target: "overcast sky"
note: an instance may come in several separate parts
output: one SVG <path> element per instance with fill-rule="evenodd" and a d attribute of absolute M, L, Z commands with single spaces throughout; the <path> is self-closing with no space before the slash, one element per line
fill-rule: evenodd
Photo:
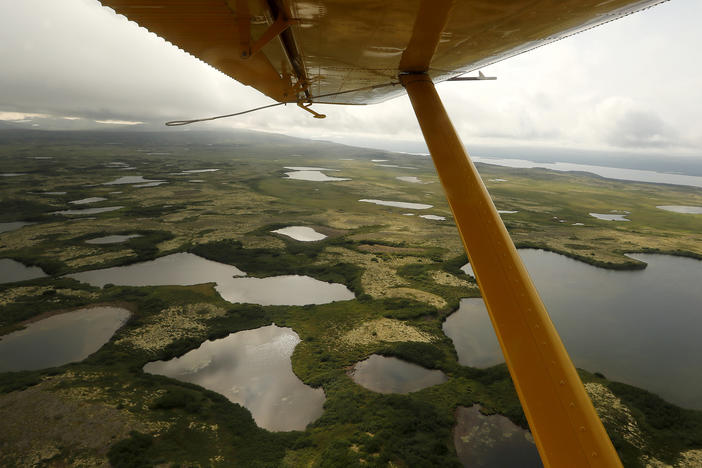
<path fill-rule="evenodd" d="M 485 74 L 498 76 L 498 81 L 439 84 L 438 90 L 466 146 L 556 147 L 614 151 L 635 151 L 702 157 L 702 27 L 702 2 L 698 0 L 673 0 L 664 4 L 484 69 Z M 106 122 L 147 122 L 151 123 L 229 113 L 273 102 L 255 90 L 239 84 L 92 0 L 0 0 L 0 119 L 22 121 L 29 126 L 42 121 L 28 113 Z M 198 127 L 221 125 L 284 133 L 295 136 L 380 146 L 390 142 L 421 142 L 419 128 L 406 96 L 373 106 L 316 106 L 329 117 L 321 121 L 290 105 Z"/>

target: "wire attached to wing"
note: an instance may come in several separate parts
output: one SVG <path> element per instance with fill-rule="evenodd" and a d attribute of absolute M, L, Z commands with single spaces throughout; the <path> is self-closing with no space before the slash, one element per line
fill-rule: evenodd
<path fill-rule="evenodd" d="M 364 87 L 351 90 L 325 94 L 311 97 L 297 102 L 298 106 L 314 115 L 315 118 L 324 118 L 324 115 L 313 111 L 309 106 L 313 104 L 315 99 L 335 96 L 385 87 L 399 85 L 397 81 L 381 84 Z M 235 113 L 205 118 L 186 120 L 178 120 L 166 122 L 165 126 L 179 126 L 188 125 L 193 123 L 209 121 L 242 115 L 265 109 L 288 104 L 283 102 L 276 103 L 247 110 Z"/>
<path fill-rule="evenodd" d="M 237 116 L 261 110 L 286 104 L 281 102 L 247 110 L 235 113 L 217 116 L 206 118 L 187 120 L 182 120 L 170 121 L 165 123 L 166 126 L 181 126 L 199 122 L 209 121 L 224 118 Z"/>

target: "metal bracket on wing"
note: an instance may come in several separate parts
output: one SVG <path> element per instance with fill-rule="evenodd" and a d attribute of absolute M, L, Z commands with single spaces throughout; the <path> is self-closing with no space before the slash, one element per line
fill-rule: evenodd
<path fill-rule="evenodd" d="M 485 76 L 480 70 L 479 73 L 477 77 L 467 77 L 459 76 L 451 78 L 445 81 L 474 81 L 491 80 L 495 80 L 498 78 L 496 77 L 491 77 Z"/>
<path fill-rule="evenodd" d="M 301 100 L 297 102 L 297 106 L 306 111 L 310 113 L 315 117 L 313 118 L 321 119 L 326 118 L 326 114 L 321 114 L 315 111 L 310 107 L 313 103 L 312 101 L 308 101 L 306 102 Z"/>
<path fill-rule="evenodd" d="M 299 24 L 300 20 L 287 17 L 282 11 L 278 13 L 277 17 L 273 23 L 269 25 L 265 32 L 256 40 L 252 42 L 251 33 L 251 18 L 249 14 L 248 0 L 237 0 L 237 4 L 239 37 L 241 49 L 240 58 L 243 60 L 248 60 L 261 50 L 264 46 L 277 37 L 292 25 Z"/>

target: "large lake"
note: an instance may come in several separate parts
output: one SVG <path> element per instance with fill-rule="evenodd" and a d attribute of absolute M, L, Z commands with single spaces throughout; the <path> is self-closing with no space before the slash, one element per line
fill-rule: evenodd
<path fill-rule="evenodd" d="M 520 249 L 520 253 L 559 333 L 576 366 L 594 372 L 601 372 L 611 379 L 631 384 L 656 393 L 671 402 L 687 408 L 702 409 L 702 374 L 700 364 L 702 346 L 702 261 L 665 255 L 637 254 L 630 256 L 648 263 L 646 270 L 617 271 L 598 268 L 552 253 L 538 250 Z M 444 321 L 444 332 L 454 341 L 461 364 L 484 368 L 504 361 L 482 299 L 462 299 L 459 310 Z"/>
<path fill-rule="evenodd" d="M 56 315 L 31 323 L 24 329 L 11 333 L 0 338 L 0 372 L 42 369 L 80 361 L 96 351 L 126 322 L 130 314 L 129 310 L 113 307 L 93 307 Z"/>
<path fill-rule="evenodd" d="M 203 343 L 200 347 L 172 360 L 151 362 L 144 367 L 145 372 L 162 375 L 197 384 L 221 394 L 230 400 L 249 409 L 258 426 L 274 431 L 304 430 L 307 425 L 321 416 L 325 397 L 323 390 L 310 387 L 299 380 L 292 370 L 291 357 L 294 349 L 300 341 L 299 336 L 292 330 L 271 325 L 257 329 L 233 333 L 224 338 Z"/>
<path fill-rule="evenodd" d="M 501 158 L 491 158 L 470 156 L 474 162 L 517 168 L 543 168 L 558 171 L 568 171 L 589 172 L 607 178 L 621 180 L 626 180 L 642 182 L 661 183 L 702 187 L 702 177 L 683 174 L 663 173 L 654 171 L 620 168 L 592 165 L 561 162 L 547 163 L 530 161 L 521 159 Z"/>
<path fill-rule="evenodd" d="M 215 287 L 224 300 L 234 303 L 253 303 L 263 305 L 295 305 L 322 304 L 338 301 L 355 299 L 354 293 L 341 284 L 323 282 L 307 276 L 290 275 L 261 278 L 242 277 L 246 274 L 234 266 L 211 261 L 190 253 L 176 253 L 150 261 L 119 267 L 88 271 L 67 275 L 72 278 L 96 286 L 102 287 L 110 283 L 115 285 L 134 286 L 192 285 L 212 282 L 217 283 Z"/>

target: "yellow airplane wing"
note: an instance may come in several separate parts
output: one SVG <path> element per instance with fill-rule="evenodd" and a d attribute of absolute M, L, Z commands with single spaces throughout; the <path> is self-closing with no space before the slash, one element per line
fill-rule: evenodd
<path fill-rule="evenodd" d="M 107 6 L 238 81 L 255 88 L 279 102 L 295 102 L 300 99 L 339 104 L 367 104 L 379 102 L 405 92 L 398 82 L 398 72 L 427 72 L 435 83 L 485 66 L 665 1 L 659 0 L 459 0 L 452 2 L 409 0 L 100 0 Z M 434 15 L 448 3 L 450 7 L 436 44 L 430 44 L 415 27 L 416 19 Z M 423 57 L 404 57 L 407 48 L 422 50 L 430 59 L 428 69 L 423 69 Z"/>
<path fill-rule="evenodd" d="M 461 143 L 434 88 L 434 83 L 468 72 L 659 3 L 666 0 L 171 0 L 100 0 L 105 4 L 242 83 L 252 86 L 279 102 L 354 104 L 375 103 L 407 91 L 440 178 L 544 465 L 548 467 L 621 467 L 621 463 L 487 191 Z"/>

